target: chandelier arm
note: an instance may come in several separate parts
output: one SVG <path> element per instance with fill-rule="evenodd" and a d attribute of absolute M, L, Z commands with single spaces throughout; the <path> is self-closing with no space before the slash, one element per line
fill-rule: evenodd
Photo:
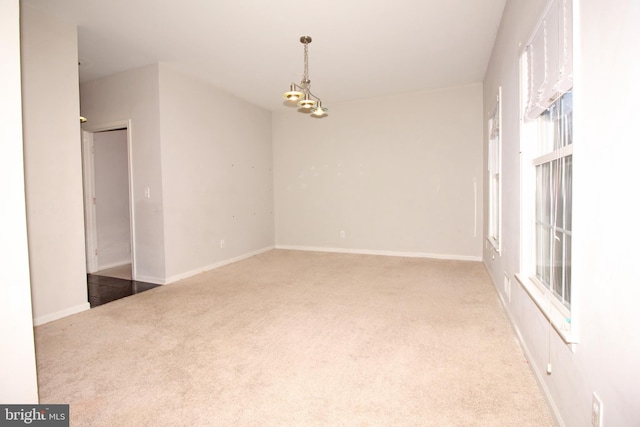
<path fill-rule="evenodd" d="M 315 98 L 316 101 L 321 102 L 321 99 L 313 94 L 309 91 L 305 92 L 312 98 Z"/>

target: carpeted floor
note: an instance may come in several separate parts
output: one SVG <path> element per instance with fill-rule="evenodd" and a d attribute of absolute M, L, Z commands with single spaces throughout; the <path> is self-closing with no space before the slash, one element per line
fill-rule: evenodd
<path fill-rule="evenodd" d="M 70 403 L 71 426 L 554 426 L 553 420 L 481 263 L 362 255 L 275 250 L 169 285 L 160 287 L 37 327 L 35 333 L 41 403 Z"/>

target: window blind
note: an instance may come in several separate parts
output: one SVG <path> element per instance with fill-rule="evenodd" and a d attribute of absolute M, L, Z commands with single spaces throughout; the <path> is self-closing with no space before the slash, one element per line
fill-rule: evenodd
<path fill-rule="evenodd" d="M 552 0 L 547 7 L 532 36 L 526 47 L 527 77 L 527 103 L 525 111 L 525 120 L 531 120 L 536 118 L 548 108 L 562 95 L 570 90 L 573 85 L 572 28 L 572 0 Z"/>

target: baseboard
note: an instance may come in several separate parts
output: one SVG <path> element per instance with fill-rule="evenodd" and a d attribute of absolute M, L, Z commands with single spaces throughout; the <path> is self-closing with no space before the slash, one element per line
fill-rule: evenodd
<path fill-rule="evenodd" d="M 219 268 L 223 266 L 243 260 L 260 254 L 268 251 L 274 249 L 274 246 L 269 246 L 264 248 L 245 254 L 232 258 L 220 261 L 198 269 L 176 275 L 170 277 L 165 280 L 163 284 L 168 284 L 191 277 L 205 272 Z"/>
<path fill-rule="evenodd" d="M 560 411 L 553 398 L 544 380 L 545 373 L 541 372 L 533 361 L 534 360 L 526 342 L 523 338 L 518 326 L 515 322 L 508 309 L 508 305 L 498 286 L 491 277 L 490 271 L 486 263 L 483 260 L 483 264 L 497 293 L 503 309 L 510 324 L 517 338 L 517 340 L 528 362 L 528 364 L 550 408 L 554 418 L 559 427 L 566 427 L 566 425 L 563 421 Z"/>
<path fill-rule="evenodd" d="M 130 260 L 125 260 L 104 265 L 99 265 L 97 271 L 100 271 L 118 267 L 131 264 L 131 260 L 129 259 Z"/>
<path fill-rule="evenodd" d="M 87 302 L 82 304 L 63 310 L 43 316 L 38 317 L 33 319 L 34 326 L 42 325 L 43 324 L 74 314 L 84 311 L 89 310 L 91 305 Z"/>
<path fill-rule="evenodd" d="M 427 258 L 449 260 L 474 261 L 482 262 L 482 257 L 476 256 L 469 256 L 445 254 L 437 254 L 417 252 L 403 252 L 393 251 L 371 250 L 361 249 L 339 248 L 317 247 L 296 246 L 288 245 L 276 245 L 275 248 L 279 249 L 307 251 L 337 253 L 345 253 L 371 255 L 418 258 Z"/>
<path fill-rule="evenodd" d="M 167 283 L 164 279 L 156 277 L 150 276 L 146 276 L 138 274 L 137 273 L 135 277 L 133 280 L 141 282 L 151 283 L 154 284 L 163 285 Z"/>

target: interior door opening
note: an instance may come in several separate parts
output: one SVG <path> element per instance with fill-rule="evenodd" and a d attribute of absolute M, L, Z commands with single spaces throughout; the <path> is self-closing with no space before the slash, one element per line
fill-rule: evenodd
<path fill-rule="evenodd" d="M 135 280 L 136 276 L 133 200 L 130 124 L 128 120 L 97 127 L 84 129 L 82 133 L 83 173 L 85 200 L 85 228 L 87 273 Z"/>

